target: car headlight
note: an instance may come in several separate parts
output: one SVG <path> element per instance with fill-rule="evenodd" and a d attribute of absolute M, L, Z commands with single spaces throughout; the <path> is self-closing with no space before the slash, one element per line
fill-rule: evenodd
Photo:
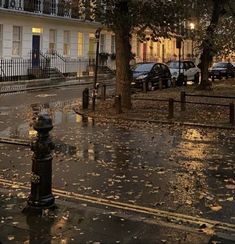
<path fill-rule="evenodd" d="M 137 77 L 136 80 L 141 80 L 147 78 L 147 75 L 141 75 Z"/>

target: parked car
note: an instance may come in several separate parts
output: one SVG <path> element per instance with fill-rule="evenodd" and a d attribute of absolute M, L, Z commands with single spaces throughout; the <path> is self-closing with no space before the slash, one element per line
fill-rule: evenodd
<path fill-rule="evenodd" d="M 192 81 L 196 83 L 198 83 L 199 82 L 200 70 L 192 61 L 187 61 L 184 60 L 180 61 L 180 72 L 184 74 L 183 75 L 187 77 L 187 81 Z M 170 70 L 173 79 L 174 77 L 177 81 L 179 74 L 179 61 L 171 61 L 167 63 L 167 64 Z"/>
<path fill-rule="evenodd" d="M 141 88 L 143 87 L 143 83 L 146 82 L 147 84 L 147 89 L 152 91 L 154 87 L 159 86 L 159 81 L 161 78 L 163 82 L 163 86 L 168 87 L 171 85 L 171 74 L 169 69 L 168 66 L 162 63 L 148 62 L 144 62 L 142 63 L 138 63 L 134 65 L 131 69 L 133 73 L 133 79 L 131 83 L 132 88 L 133 87 Z"/>
<path fill-rule="evenodd" d="M 235 67 L 229 62 L 217 62 L 219 63 L 214 63 L 212 67 L 209 70 L 209 74 L 211 78 L 213 76 L 215 78 L 222 79 L 223 77 L 227 78 L 230 77 L 234 77 L 235 75 Z"/>

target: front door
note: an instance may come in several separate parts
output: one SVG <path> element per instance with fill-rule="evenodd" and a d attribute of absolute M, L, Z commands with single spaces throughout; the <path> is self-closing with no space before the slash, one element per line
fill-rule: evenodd
<path fill-rule="evenodd" d="M 143 43 L 143 62 L 147 61 L 147 44 L 145 43 Z"/>
<path fill-rule="evenodd" d="M 32 42 L 32 66 L 35 67 L 39 67 L 40 61 L 40 36 L 38 35 L 33 35 Z"/>

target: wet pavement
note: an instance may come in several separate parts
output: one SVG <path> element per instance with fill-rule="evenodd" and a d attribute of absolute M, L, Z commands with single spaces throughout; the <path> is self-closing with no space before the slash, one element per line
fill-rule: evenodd
<path fill-rule="evenodd" d="M 158 125 L 149 123 L 125 122 L 119 123 L 99 122 L 88 117 L 83 117 L 73 112 L 73 107 L 81 103 L 80 97 L 73 98 L 71 94 L 77 95 L 78 90 L 71 90 L 62 102 L 58 97 L 59 91 L 62 97 L 65 93 L 65 89 L 51 92 L 30 94 L 21 102 L 24 96 L 18 95 L 18 107 L 5 106 L 11 97 L 2 98 L 0 136 L 6 136 L 24 138 L 31 138 L 35 136 L 35 131 L 31 128 L 32 117 L 36 109 L 48 111 L 53 120 L 54 126 L 52 133 L 53 139 L 57 146 L 54 154 L 53 167 L 53 188 L 71 194 L 80 194 L 84 196 L 96 197 L 97 203 L 91 210 L 84 205 L 77 207 L 66 206 L 63 202 L 67 196 L 57 196 L 63 211 L 59 211 L 57 216 L 52 225 L 53 232 L 37 232 L 36 236 L 42 233 L 45 240 L 29 242 L 30 228 L 25 217 L 19 212 L 21 205 L 25 204 L 31 173 L 31 159 L 32 153 L 29 148 L 20 146 L 0 144 L 0 186 L 6 185 L 4 180 L 16 182 L 9 184 L 6 193 L 2 192 L 1 211 L 6 216 L 2 219 L 0 239 L 3 243 L 14 243 L 14 239 L 21 243 L 59 243 L 64 243 L 211 243 L 214 237 L 198 232 L 198 228 L 187 230 L 178 229 L 174 226 L 166 226 L 162 223 L 143 222 L 139 216 L 130 218 L 129 214 L 122 216 L 115 216 L 102 212 L 103 208 L 98 203 L 99 199 L 137 206 L 164 211 L 169 214 L 173 213 L 182 214 L 182 219 L 187 216 L 208 219 L 235 225 L 234 209 L 235 173 L 234 165 L 235 157 L 235 130 L 210 129 L 171 125 Z M 73 228 L 63 231 L 55 224 L 65 221 L 66 228 Z M 13 216 L 8 220 L 10 228 L 6 227 L 5 222 L 6 217 Z M 76 197 L 72 197 L 68 200 L 78 204 Z M 80 217 L 83 219 L 79 225 L 74 224 Z M 15 227 L 14 221 L 20 223 L 20 228 Z M 32 107 L 32 96 L 34 97 L 33 104 L 41 104 Z M 72 213 L 70 218 L 66 217 L 67 212 Z M 23 188 L 17 183 L 22 183 L 27 189 Z M 64 232 L 67 239 L 62 242 Z M 102 214 L 97 217 L 97 212 L 101 210 Z M 3 198 L 10 193 L 10 198 Z M 38 226 L 44 226 L 43 222 Z M 21 203 L 16 205 L 17 200 Z M 13 235 L 18 232 L 19 236 Z"/>

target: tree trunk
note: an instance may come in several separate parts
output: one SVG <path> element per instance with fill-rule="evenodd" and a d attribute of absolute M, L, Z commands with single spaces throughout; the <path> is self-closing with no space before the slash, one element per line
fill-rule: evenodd
<path fill-rule="evenodd" d="M 201 82 L 199 86 L 199 88 L 204 89 L 210 88 L 211 87 L 211 83 L 209 80 L 209 72 L 208 70 L 211 63 L 213 59 L 214 53 L 213 55 L 214 49 L 214 32 L 216 28 L 218 25 L 220 17 L 222 12 L 223 6 L 223 4 L 221 0 L 213 0 L 213 10 L 210 23 L 206 31 L 206 36 L 202 43 L 202 46 L 203 50 L 200 58 L 201 62 L 200 64 L 201 74 Z"/>
<path fill-rule="evenodd" d="M 115 30 L 116 51 L 116 95 L 121 95 L 122 107 L 128 109 L 132 108 L 131 107 L 131 90 L 130 86 L 131 78 L 129 60 L 130 62 L 130 56 L 131 50 L 129 34 L 130 34 L 130 30 L 127 26 L 123 26 L 123 28 Z"/>

